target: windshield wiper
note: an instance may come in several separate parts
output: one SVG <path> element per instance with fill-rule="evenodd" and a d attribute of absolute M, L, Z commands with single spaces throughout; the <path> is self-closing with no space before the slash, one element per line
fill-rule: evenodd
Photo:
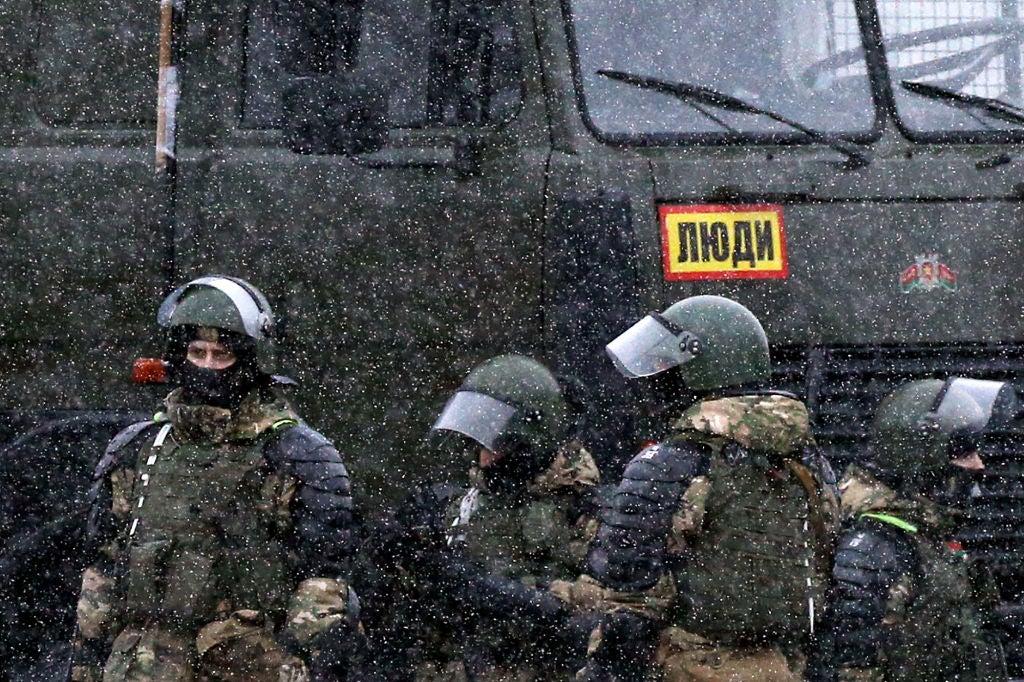
<path fill-rule="evenodd" d="M 846 168 L 851 169 L 861 168 L 869 164 L 871 160 L 868 155 L 847 141 L 832 135 L 805 126 L 772 111 L 755 106 L 737 98 L 706 87 L 680 82 L 671 82 L 651 77 L 613 70 L 601 69 L 597 73 L 610 79 L 624 82 L 639 88 L 651 90 L 671 95 L 692 105 L 705 105 L 725 110 L 763 116 L 788 126 L 803 133 L 816 142 L 820 142 L 847 156 Z M 698 111 L 707 114 L 698 107 Z"/>
<path fill-rule="evenodd" d="M 955 107 L 980 113 L 989 117 L 1024 126 L 1024 109 L 1015 106 L 997 99 L 966 94 L 947 89 L 943 87 L 916 81 L 903 80 L 900 84 L 902 88 L 912 93 L 931 99 L 943 102 Z"/>

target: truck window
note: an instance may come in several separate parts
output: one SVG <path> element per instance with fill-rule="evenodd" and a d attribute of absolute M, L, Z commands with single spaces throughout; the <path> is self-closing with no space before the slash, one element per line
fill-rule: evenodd
<path fill-rule="evenodd" d="M 46 123 L 53 126 L 137 128 L 152 127 L 155 121 L 158 33 L 158 14 L 154 2 L 98 0 L 94 2 L 34 2 L 37 22 L 37 38 L 28 58 L 36 81 L 32 89 L 35 113 Z"/>
<path fill-rule="evenodd" d="M 612 70 L 710 89 L 824 132 L 863 135 L 874 130 L 875 116 L 867 70 L 862 56 L 838 69 L 822 72 L 811 68 L 836 53 L 862 45 L 853 0 L 641 0 L 611 3 L 601 0 L 567 0 L 581 100 L 592 126 L 600 133 L 637 138 L 663 137 L 713 142 L 725 139 L 790 137 L 799 141 L 800 135 L 765 116 L 735 112 L 694 101 L 686 101 L 598 74 L 599 70 Z"/>
<path fill-rule="evenodd" d="M 1014 109 L 1023 105 L 1022 93 L 1021 45 L 1024 40 L 1024 29 L 1017 0 L 880 0 L 878 7 L 889 69 L 900 121 L 912 133 L 941 133 L 982 138 L 1017 134 L 1024 139 L 1024 111 Z"/>
<path fill-rule="evenodd" d="M 281 126 L 281 94 L 289 78 L 306 75 L 327 75 L 358 71 L 386 84 L 389 95 L 389 121 L 393 127 L 409 128 L 497 124 L 512 119 L 521 102 L 522 65 L 511 2 L 505 0 L 258 0 L 250 9 L 246 35 L 246 65 L 244 77 L 243 127 L 272 128 Z"/>

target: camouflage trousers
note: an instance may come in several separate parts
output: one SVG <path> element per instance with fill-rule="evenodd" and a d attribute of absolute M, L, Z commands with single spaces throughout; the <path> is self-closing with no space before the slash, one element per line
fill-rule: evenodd
<path fill-rule="evenodd" d="M 245 612 L 236 612 L 229 619 L 208 624 L 192 637 L 156 626 L 124 629 L 115 640 L 103 674 L 103 682 L 308 682 L 308 674 L 302 661 L 286 652 L 266 629 Z"/>
<path fill-rule="evenodd" d="M 778 648 L 735 648 L 722 645 L 676 627 L 668 627 L 661 632 L 655 656 L 658 666 L 662 672 L 664 682 L 800 682 L 803 678 L 803 662 L 791 663 Z"/>

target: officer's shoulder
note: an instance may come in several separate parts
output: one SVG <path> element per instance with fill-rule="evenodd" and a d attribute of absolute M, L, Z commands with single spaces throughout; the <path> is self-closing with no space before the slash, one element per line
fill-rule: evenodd
<path fill-rule="evenodd" d="M 136 422 L 129 425 L 116 434 L 108 443 L 106 448 L 94 471 L 94 478 L 102 478 L 115 469 L 131 465 L 141 449 L 147 437 L 156 433 L 159 428 L 169 423 L 159 414 L 152 419 Z"/>
<path fill-rule="evenodd" d="M 668 441 L 647 446 L 627 464 L 623 474 L 625 478 L 672 481 L 685 477 L 691 477 L 700 473 L 712 453 L 711 447 L 702 443 L 691 441 Z"/>

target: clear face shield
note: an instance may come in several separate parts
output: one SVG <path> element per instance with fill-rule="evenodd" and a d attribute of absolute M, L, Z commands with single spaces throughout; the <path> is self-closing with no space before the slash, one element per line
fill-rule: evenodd
<path fill-rule="evenodd" d="M 621 334 L 606 346 L 606 351 L 618 371 L 627 378 L 636 378 L 654 375 L 689 362 L 699 354 L 700 342 L 696 336 L 680 328 L 658 313 L 652 312 Z"/>
<path fill-rule="evenodd" d="M 1010 385 L 1003 382 L 962 378 L 952 378 L 947 380 L 933 402 L 931 411 L 939 420 L 961 421 L 963 425 L 950 432 L 948 450 L 951 467 L 947 470 L 948 474 L 938 487 L 928 496 L 941 504 L 962 509 L 969 505 L 974 497 L 981 494 L 979 486 L 985 467 L 980 454 L 985 432 L 993 428 L 1000 428 L 999 422 L 1006 424 L 1016 416 L 1017 402 L 1015 393 Z M 965 409 L 964 396 L 971 402 L 971 410 Z"/>
<path fill-rule="evenodd" d="M 930 415 L 938 422 L 957 426 L 951 430 L 949 447 L 951 459 L 956 459 L 963 455 L 977 452 L 981 445 L 983 432 L 990 418 L 995 398 L 1001 386 L 999 382 L 982 381 L 962 378 L 947 379 L 935 397 L 929 410 Z"/>
<path fill-rule="evenodd" d="M 973 398 L 984 414 L 985 423 L 983 427 L 987 430 L 996 430 L 1006 428 L 1017 418 L 1020 411 L 1020 406 L 1016 393 L 1011 385 L 1005 382 L 957 377 L 949 380 L 950 387 L 965 392 Z"/>
<path fill-rule="evenodd" d="M 515 407 L 483 394 L 470 391 L 458 391 L 447 403 L 432 427 L 431 431 L 445 430 L 457 432 L 474 440 L 488 450 L 495 451 L 496 443 L 517 411 Z"/>

